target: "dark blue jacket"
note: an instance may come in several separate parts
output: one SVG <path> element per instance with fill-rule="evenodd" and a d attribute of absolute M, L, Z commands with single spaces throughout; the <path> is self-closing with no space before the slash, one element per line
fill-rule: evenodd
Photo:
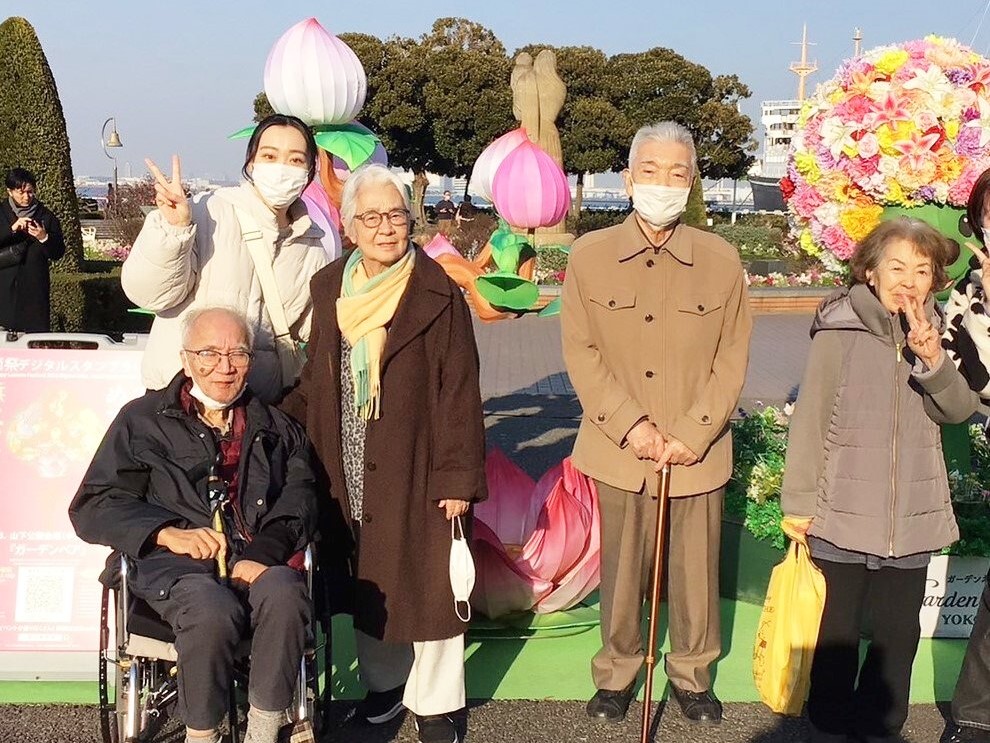
<path fill-rule="evenodd" d="M 156 533 L 165 526 L 188 528 L 212 526 L 206 483 L 218 450 L 212 434 L 203 421 L 184 412 L 179 395 L 186 378 L 181 371 L 164 390 L 153 391 L 125 405 L 109 428 L 69 508 L 69 517 L 79 537 L 88 542 L 106 545 L 135 559 L 129 586 L 142 598 L 164 598 L 178 579 L 188 573 L 214 573 L 215 561 L 174 554 L 154 544 Z M 314 538 L 317 508 L 312 448 L 301 426 L 279 410 L 266 406 L 246 392 L 240 401 L 245 405 L 246 423 L 239 465 L 239 500 L 246 527 L 253 539 L 235 559 L 250 559 L 266 565 L 282 564 Z"/>

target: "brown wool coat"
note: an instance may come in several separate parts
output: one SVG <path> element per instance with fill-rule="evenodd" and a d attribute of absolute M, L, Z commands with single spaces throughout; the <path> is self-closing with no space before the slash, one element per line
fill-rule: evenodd
<path fill-rule="evenodd" d="M 303 422 L 326 471 L 329 489 L 323 504 L 321 562 L 333 596 L 350 594 L 351 606 L 330 608 L 353 610 L 355 627 L 374 637 L 393 642 L 429 641 L 463 634 L 467 626 L 456 617 L 449 577 L 450 524 L 436 502 L 449 498 L 478 502 L 487 496 L 484 466 L 484 427 L 479 382 L 479 363 L 470 314 L 460 290 L 434 261 L 417 248 L 416 263 L 388 332 L 381 376 L 381 417 L 368 423 L 365 447 L 364 509 L 356 561 L 342 459 L 341 428 L 340 334 L 335 303 L 340 295 L 345 258 L 316 273 L 311 283 L 314 310 L 313 329 L 300 384 L 284 401 L 283 408 Z"/>

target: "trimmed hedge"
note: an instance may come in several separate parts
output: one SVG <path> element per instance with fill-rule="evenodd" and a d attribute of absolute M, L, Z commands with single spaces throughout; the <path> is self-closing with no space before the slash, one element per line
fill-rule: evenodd
<path fill-rule="evenodd" d="M 120 282 L 120 268 L 108 273 L 51 273 L 51 329 L 56 332 L 80 332 L 99 333 L 115 336 L 125 333 L 148 333 L 153 318 L 148 315 L 131 313 L 126 311 L 134 306 L 124 294 Z"/>

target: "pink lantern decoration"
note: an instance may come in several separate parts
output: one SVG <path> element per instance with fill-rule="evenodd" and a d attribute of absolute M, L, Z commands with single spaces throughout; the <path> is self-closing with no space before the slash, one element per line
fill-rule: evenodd
<path fill-rule="evenodd" d="M 566 215 L 570 205 L 570 191 L 566 175 L 558 164 L 538 146 L 528 141 L 523 143 L 508 153 L 496 171 L 492 186 L 493 200 L 499 215 L 514 227 L 529 229 L 554 225 L 561 221 Z"/>
<path fill-rule="evenodd" d="M 441 255 L 449 255 L 460 258 L 461 254 L 457 250 L 446 238 L 443 234 L 437 233 L 423 248 L 424 252 L 433 259 L 437 258 Z"/>
<path fill-rule="evenodd" d="M 470 183 L 470 190 L 479 195 L 488 201 L 493 201 L 492 192 L 492 183 L 496 172 L 498 168 L 509 153 L 524 142 L 528 142 L 528 136 L 523 128 L 517 128 L 499 137 L 486 147 L 477 159 L 473 168 Z"/>
<path fill-rule="evenodd" d="M 306 189 L 301 198 L 305 204 L 310 218 L 325 233 L 322 242 L 323 248 L 327 255 L 328 260 L 332 261 L 340 257 L 342 253 L 342 243 L 339 231 L 340 218 L 339 211 L 328 199 L 325 192 L 315 179 Z"/>
<path fill-rule="evenodd" d="M 345 124 L 357 116 L 365 102 L 367 83 L 365 72 L 355 53 L 340 39 L 326 31 L 315 18 L 309 18 L 293 26 L 280 37 L 272 48 L 266 62 L 264 74 L 265 92 L 274 110 L 280 113 L 294 115 L 311 125 Z"/>
<path fill-rule="evenodd" d="M 536 483 L 496 448 L 489 452 L 486 464 L 489 499 L 476 506 L 472 549 L 476 565 L 477 581 L 471 600 L 474 607 L 492 619 L 517 611 L 533 611 L 539 614 L 564 610 L 575 606 L 596 588 L 600 581 L 600 517 L 596 490 L 591 480 L 575 469 L 568 458 L 550 470 Z"/>

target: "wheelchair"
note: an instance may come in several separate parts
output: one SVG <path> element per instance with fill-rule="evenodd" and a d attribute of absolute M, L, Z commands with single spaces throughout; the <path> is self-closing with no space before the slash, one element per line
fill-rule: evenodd
<path fill-rule="evenodd" d="M 120 578 L 115 587 L 103 586 L 101 607 L 98 678 L 100 727 L 103 743 L 134 743 L 150 741 L 160 732 L 171 715 L 178 697 L 177 676 L 177 656 L 172 629 L 148 604 L 130 593 L 126 582 L 129 570 L 128 557 L 120 555 Z M 295 697 L 290 712 L 290 723 L 308 722 L 315 737 L 326 727 L 331 691 L 330 677 L 332 655 L 329 624 L 314 613 L 306 648 L 300 663 Z M 235 664 L 227 717 L 230 743 L 239 743 L 238 693 L 246 690 L 249 670 L 249 641 L 244 641 L 239 649 L 239 659 Z M 312 602 L 314 585 L 314 550 L 311 544 L 304 552 L 304 567 L 309 595 Z M 328 681 L 321 686 L 317 658 L 321 647 Z M 111 595 L 113 600 L 115 637 L 111 646 L 109 618 Z M 113 673 L 113 699 L 110 692 L 110 674 Z M 320 643 L 318 629 L 323 629 L 323 639 Z"/>

